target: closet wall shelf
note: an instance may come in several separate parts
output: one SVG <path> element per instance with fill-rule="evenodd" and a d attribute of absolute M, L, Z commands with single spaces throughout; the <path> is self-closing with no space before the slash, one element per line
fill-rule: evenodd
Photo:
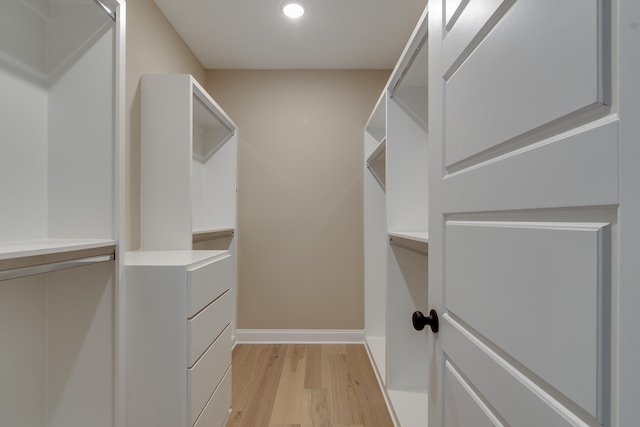
<path fill-rule="evenodd" d="M 385 190 L 386 184 L 386 138 L 385 136 L 372 153 L 367 160 L 367 167 L 381 187 Z"/>
<path fill-rule="evenodd" d="M 386 92 L 383 90 L 366 124 L 365 131 L 375 138 L 378 141 L 382 141 L 386 135 Z"/>
<path fill-rule="evenodd" d="M 424 255 L 428 255 L 428 232 L 389 232 L 389 240 L 391 245 L 398 246 Z"/>
<path fill-rule="evenodd" d="M 222 229 L 202 230 L 193 230 L 193 242 L 195 243 L 205 241 L 234 236 L 235 232 L 235 228 L 220 228 Z"/>
<path fill-rule="evenodd" d="M 100 254 L 107 253 L 114 253 L 115 249 L 116 241 L 111 239 L 48 239 L 42 240 L 7 242 L 0 243 L 0 269 L 2 269 L 2 261 L 28 258 L 42 256 L 60 254 L 71 254 L 74 258 L 75 252 L 96 249 L 104 249 Z"/>
<path fill-rule="evenodd" d="M 367 165 L 369 166 L 376 162 L 381 156 L 385 154 L 386 150 L 386 137 L 384 137 L 368 158 L 367 161 Z"/>

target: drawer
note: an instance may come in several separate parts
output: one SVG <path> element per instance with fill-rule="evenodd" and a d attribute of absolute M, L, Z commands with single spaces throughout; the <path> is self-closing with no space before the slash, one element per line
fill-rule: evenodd
<path fill-rule="evenodd" d="M 213 301 L 228 289 L 232 288 L 234 277 L 234 265 L 232 256 L 229 255 L 197 268 L 188 270 L 187 275 L 187 306 L 188 310 L 187 315 L 190 318 Z"/>
<path fill-rule="evenodd" d="M 207 404 L 200 417 L 196 422 L 193 427 L 224 427 L 230 413 L 232 396 L 231 372 L 231 368 L 230 366 L 220 384 Z"/>
<path fill-rule="evenodd" d="M 209 346 L 231 321 L 233 300 L 233 296 L 231 291 L 227 291 L 219 298 L 194 317 L 188 321 L 188 367 L 192 367 Z"/>
<path fill-rule="evenodd" d="M 201 413 L 207 402 L 220 382 L 231 363 L 231 328 L 229 326 L 209 348 L 193 367 L 187 370 L 188 390 L 188 407 L 189 421 L 188 425 L 192 425 Z"/>

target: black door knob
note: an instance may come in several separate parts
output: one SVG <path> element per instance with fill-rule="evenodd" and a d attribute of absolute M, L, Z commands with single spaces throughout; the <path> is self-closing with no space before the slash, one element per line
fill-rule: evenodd
<path fill-rule="evenodd" d="M 429 325 L 433 333 L 437 333 L 439 329 L 439 323 L 437 313 L 433 308 L 429 313 L 429 316 L 424 316 L 421 311 L 417 311 L 413 313 L 412 318 L 413 327 L 419 331 L 423 330 L 426 325 Z"/>

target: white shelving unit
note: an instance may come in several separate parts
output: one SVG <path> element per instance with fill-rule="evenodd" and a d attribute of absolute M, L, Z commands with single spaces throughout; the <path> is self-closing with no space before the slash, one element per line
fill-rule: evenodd
<path fill-rule="evenodd" d="M 374 360 L 380 378 L 384 385 L 386 378 L 386 285 L 387 229 L 385 192 L 386 170 L 386 99 L 384 93 L 380 98 L 366 126 L 364 147 L 365 169 L 364 183 L 365 187 L 365 219 L 365 292 L 365 338 L 371 355 Z"/>
<path fill-rule="evenodd" d="M 141 250 L 189 250 L 193 248 L 194 233 L 198 237 L 208 234 L 234 231 L 236 226 L 236 165 L 237 137 L 235 124 L 191 75 L 144 75 L 142 79 L 141 218 Z"/>
<path fill-rule="evenodd" d="M 427 82 L 427 10 L 426 8 L 365 128 L 365 155 L 367 170 L 365 180 L 365 333 L 368 350 L 398 427 L 427 426 L 428 386 L 429 374 L 426 359 L 427 350 L 427 330 L 418 332 L 412 326 L 411 317 L 414 310 L 428 312 L 428 200 L 427 161 L 428 157 Z"/>
<path fill-rule="evenodd" d="M 141 249 L 127 254 L 127 405 L 127 425 L 154 426 L 222 427 L 228 418 L 231 401 L 231 350 L 235 337 L 236 279 L 235 239 L 236 227 L 236 163 L 237 137 L 235 124 L 191 75 L 143 75 L 141 85 L 141 137 Z M 158 356 L 149 354 L 150 349 L 164 348 Z M 192 334 L 193 328 L 200 331 L 200 338 Z M 215 318 L 216 328 L 208 323 Z M 168 390 L 164 384 L 173 384 Z"/>
<path fill-rule="evenodd" d="M 117 0 L 105 1 L 106 10 L 91 0 L 69 2 L 42 0 L 13 0 L 0 5 L 0 125 L 0 287 L 0 425 L 30 427 L 118 426 L 121 419 L 117 397 L 121 389 L 122 370 L 120 356 L 120 261 L 119 245 L 122 235 L 122 174 L 123 112 L 121 102 L 124 91 L 124 45 L 125 5 Z"/>

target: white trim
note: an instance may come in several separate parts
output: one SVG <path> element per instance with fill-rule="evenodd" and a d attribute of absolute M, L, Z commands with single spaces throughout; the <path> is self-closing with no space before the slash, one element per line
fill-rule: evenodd
<path fill-rule="evenodd" d="M 365 341 L 365 335 L 364 330 L 310 330 L 288 329 L 236 329 L 236 341 L 238 344 L 245 343 L 255 344 L 270 343 L 354 343 L 363 344 Z"/>
<path fill-rule="evenodd" d="M 367 352 L 368 357 L 375 374 L 378 384 L 380 390 L 382 394 L 394 426 L 395 427 L 401 427 L 396 413 L 386 387 L 384 380 L 381 375 L 370 347 L 367 341 L 365 341 L 365 348 Z"/>

